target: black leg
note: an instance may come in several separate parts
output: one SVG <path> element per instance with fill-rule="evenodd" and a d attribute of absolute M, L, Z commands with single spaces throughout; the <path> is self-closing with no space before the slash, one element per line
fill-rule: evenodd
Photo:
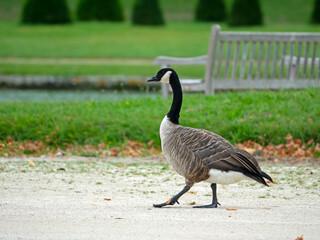
<path fill-rule="evenodd" d="M 200 206 L 194 206 L 194 208 L 217 208 L 218 203 L 220 205 L 217 200 L 216 190 L 216 186 L 218 186 L 214 183 L 211 184 L 212 194 L 212 204 L 208 205 Z"/>
<path fill-rule="evenodd" d="M 153 207 L 157 207 L 160 208 L 164 206 L 171 205 L 175 205 L 173 204 L 178 203 L 179 205 L 178 199 L 190 189 L 191 187 L 190 188 L 187 184 L 178 194 L 174 195 L 171 199 L 164 203 L 158 204 L 153 204 Z"/>

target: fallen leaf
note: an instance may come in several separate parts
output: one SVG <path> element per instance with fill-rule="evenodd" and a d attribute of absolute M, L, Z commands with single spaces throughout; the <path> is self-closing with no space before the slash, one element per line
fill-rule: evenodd
<path fill-rule="evenodd" d="M 301 236 L 296 238 L 296 240 L 303 240 L 303 235 L 301 235 Z"/>
<path fill-rule="evenodd" d="M 13 140 L 9 135 L 6 140 L 8 144 L 9 143 L 12 143 L 13 141 Z"/>
<path fill-rule="evenodd" d="M 233 211 L 237 210 L 237 208 L 233 208 L 225 207 L 225 209 L 229 211 Z"/>
<path fill-rule="evenodd" d="M 99 150 L 105 149 L 106 148 L 106 144 L 104 142 L 100 142 L 102 143 L 98 144 L 98 146 L 97 146 Z"/>
<path fill-rule="evenodd" d="M 186 205 L 195 205 L 197 203 L 193 202 L 190 202 L 186 203 Z"/>
<path fill-rule="evenodd" d="M 302 140 L 300 139 L 295 139 L 294 142 L 295 144 L 302 145 Z"/>
<path fill-rule="evenodd" d="M 189 191 L 186 193 L 195 194 L 198 192 L 194 191 Z"/>
<path fill-rule="evenodd" d="M 226 189 L 226 186 L 225 185 L 221 185 L 222 188 L 225 189 Z"/>
<path fill-rule="evenodd" d="M 110 201 L 112 199 L 108 198 L 104 198 L 105 201 Z"/>
<path fill-rule="evenodd" d="M 276 183 L 276 181 L 274 180 L 272 181 L 268 180 L 265 182 L 270 183 Z"/>
<path fill-rule="evenodd" d="M 151 140 L 148 142 L 148 146 L 151 147 L 153 146 L 154 142 L 155 141 Z"/>
<path fill-rule="evenodd" d="M 31 160 L 30 159 L 28 165 L 31 167 L 35 167 L 36 166 L 34 162 Z"/>
<path fill-rule="evenodd" d="M 91 202 L 88 204 L 93 205 L 98 205 L 98 203 Z"/>
<path fill-rule="evenodd" d="M 288 143 L 289 143 L 293 142 L 293 138 L 291 134 L 287 134 L 285 138 L 286 138 L 287 142 Z"/>
<path fill-rule="evenodd" d="M 318 142 L 315 147 L 315 151 L 314 149 L 315 152 L 320 152 L 320 147 Z"/>
<path fill-rule="evenodd" d="M 111 151 L 111 156 L 117 156 L 118 155 L 118 151 L 114 146 Z"/>
<path fill-rule="evenodd" d="M 308 118 L 307 121 L 308 122 L 312 122 L 314 120 L 312 118 Z"/>
<path fill-rule="evenodd" d="M 314 141 L 314 139 L 309 139 L 311 140 L 307 141 L 307 145 L 311 145 Z"/>

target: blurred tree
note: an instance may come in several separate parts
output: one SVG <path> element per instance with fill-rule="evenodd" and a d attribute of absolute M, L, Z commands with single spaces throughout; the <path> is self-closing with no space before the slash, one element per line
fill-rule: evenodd
<path fill-rule="evenodd" d="M 229 22 L 230 27 L 231 26 L 241 26 L 258 25 L 262 25 L 263 23 L 263 17 L 261 9 L 259 0 L 234 0 L 231 10 Z"/>
<path fill-rule="evenodd" d="M 320 0 L 315 0 L 314 5 L 313 13 L 311 19 L 311 23 L 316 24 L 320 24 Z"/>
<path fill-rule="evenodd" d="M 124 21 L 124 17 L 122 5 L 120 4 L 119 0 L 79 0 L 76 13 L 79 20 L 88 21 L 92 20 L 105 21 Z"/>
<path fill-rule="evenodd" d="M 47 1 L 39 0 L 26 0 L 24 5 L 22 9 L 21 20 L 23 23 L 36 24 L 59 24 L 68 23 L 71 21 L 70 17 L 70 13 L 68 7 L 65 0 L 45 0 Z"/>
<path fill-rule="evenodd" d="M 163 25 L 164 21 L 161 9 L 158 3 L 158 0 L 136 0 L 134 6 L 133 10 L 132 19 L 133 24 L 142 25 Z"/>
<path fill-rule="evenodd" d="M 195 15 L 195 19 L 198 21 L 224 21 L 226 18 L 226 9 L 225 4 L 223 0 L 199 0 L 196 9 Z"/>

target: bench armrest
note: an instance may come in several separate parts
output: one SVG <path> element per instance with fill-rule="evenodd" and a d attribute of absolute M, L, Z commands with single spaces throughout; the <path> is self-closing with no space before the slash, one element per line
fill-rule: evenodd
<path fill-rule="evenodd" d="M 204 56 L 193 57 L 189 57 L 183 58 L 177 57 L 159 56 L 154 60 L 154 64 L 157 65 L 163 65 L 161 66 L 167 65 L 165 66 L 174 65 L 195 65 L 197 64 L 201 65 L 201 64 L 205 65 L 207 62 L 207 55 L 202 55 Z"/>
<path fill-rule="evenodd" d="M 293 57 L 288 56 L 284 56 L 284 62 L 287 66 L 288 65 L 290 64 L 290 60 L 291 60 L 291 64 L 297 64 L 298 57 L 296 56 L 291 56 Z M 306 64 L 311 65 L 312 63 L 312 58 L 310 57 L 308 58 L 300 57 L 300 64 Z M 314 64 L 319 64 L 320 62 L 320 58 L 314 58 Z"/>

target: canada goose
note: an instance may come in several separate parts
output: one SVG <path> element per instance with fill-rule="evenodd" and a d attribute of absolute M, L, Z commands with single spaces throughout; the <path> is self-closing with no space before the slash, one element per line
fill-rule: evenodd
<path fill-rule="evenodd" d="M 218 204 L 216 193 L 216 184 L 231 184 L 246 179 L 252 179 L 267 186 L 269 185 L 264 181 L 264 177 L 272 182 L 272 178 L 261 170 L 256 159 L 252 155 L 245 151 L 235 147 L 222 137 L 216 134 L 206 130 L 187 127 L 179 125 L 179 115 L 181 108 L 183 96 L 180 81 L 176 72 L 170 68 L 163 68 L 155 76 L 148 80 L 148 82 L 161 82 L 170 84 L 173 92 L 173 99 L 171 107 L 169 111 L 162 121 L 160 128 L 161 147 L 165 156 L 176 172 L 185 177 L 186 186 L 181 191 L 166 202 L 152 205 L 155 207 L 161 207 L 169 205 L 179 204 L 178 199 L 192 187 L 195 183 L 203 181 L 211 183 L 212 195 L 212 204 L 201 206 L 194 206 L 198 208 L 216 208 Z"/>

